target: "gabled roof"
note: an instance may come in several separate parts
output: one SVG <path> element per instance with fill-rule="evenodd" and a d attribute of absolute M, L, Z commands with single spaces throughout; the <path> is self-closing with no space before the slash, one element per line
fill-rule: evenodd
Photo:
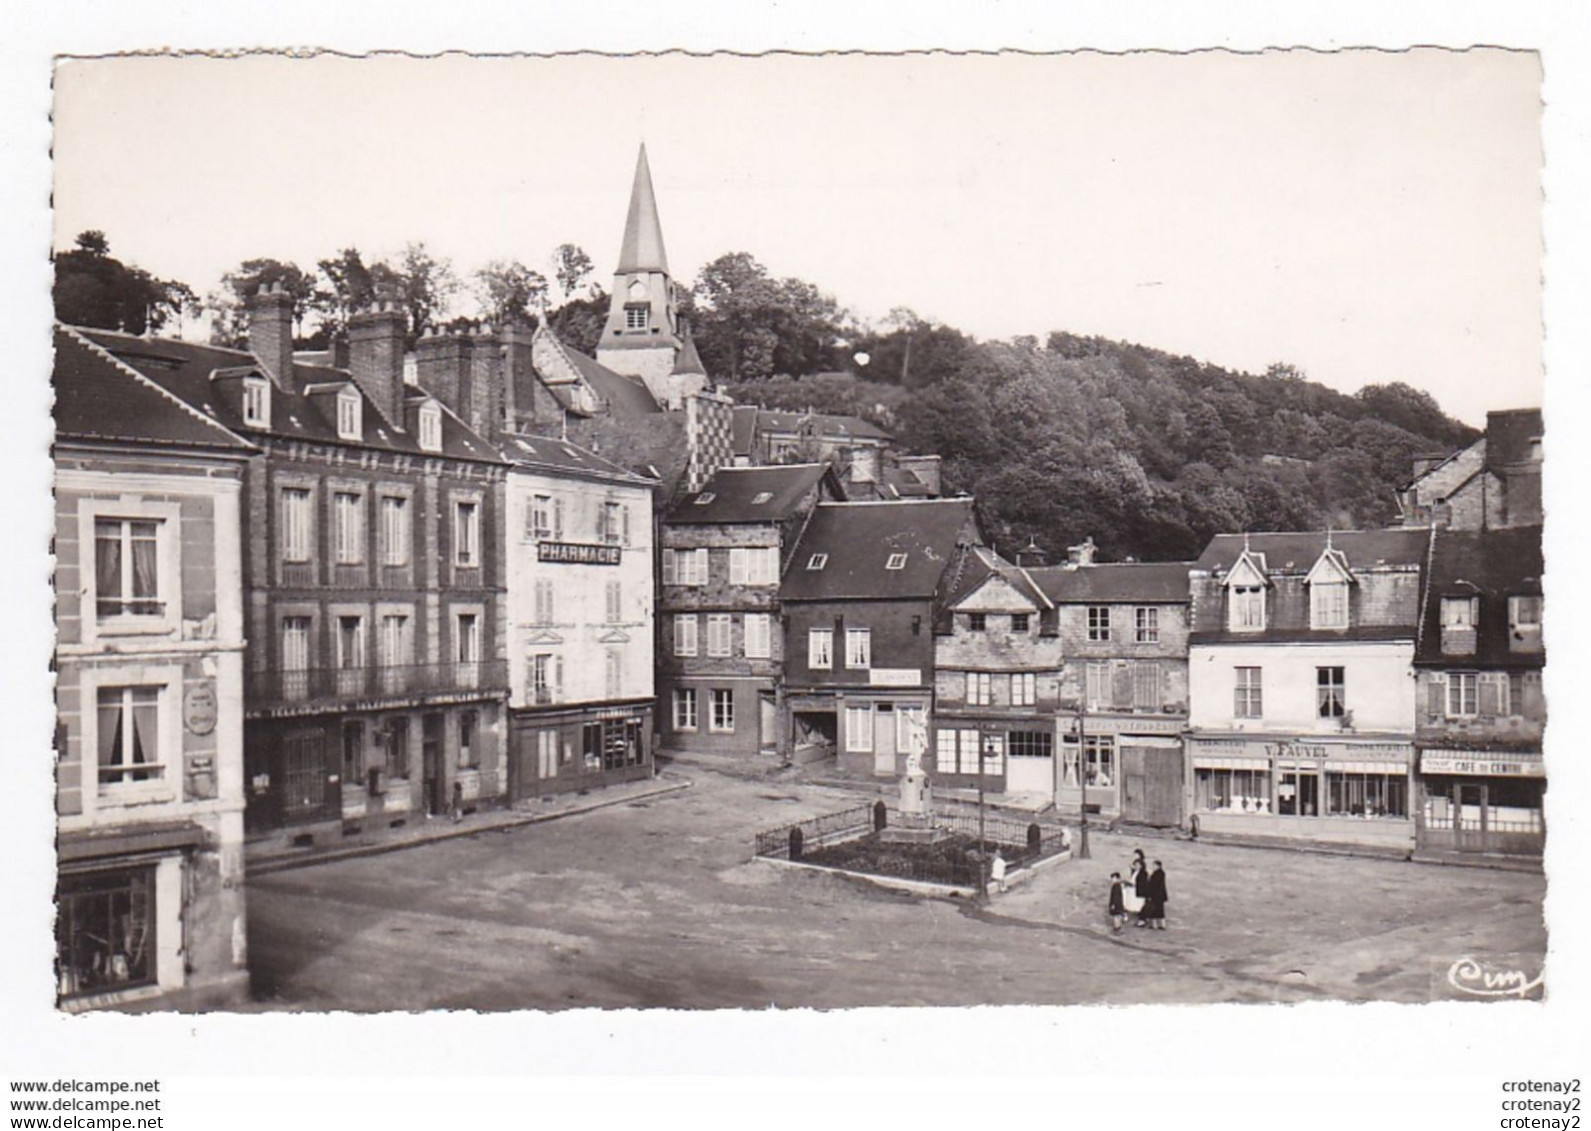
<path fill-rule="evenodd" d="M 1539 596 L 1542 592 L 1543 558 L 1541 525 L 1500 529 L 1455 531 L 1444 527 L 1436 531 L 1427 580 L 1427 593 L 1415 661 L 1452 667 L 1542 667 L 1545 654 L 1512 652 L 1509 645 L 1508 598 L 1512 596 Z M 1460 657 L 1443 654 L 1441 646 L 1441 601 L 1442 597 L 1478 597 L 1480 605 L 1475 655 Z"/>
<path fill-rule="evenodd" d="M 1054 607 L 1049 598 L 1022 567 L 1006 561 L 987 546 L 971 546 L 965 548 L 966 558 L 953 580 L 954 588 L 941 600 L 944 607 L 953 609 L 975 593 L 992 577 L 999 577 L 1031 602 L 1037 610 L 1043 611 Z"/>
<path fill-rule="evenodd" d="M 1025 568 L 1027 573 L 1050 600 L 1056 603 L 1109 603 L 1113 602 L 1162 603 L 1184 603 L 1188 601 L 1188 562 L 1166 563 L 1105 563 L 1074 567 L 1062 565 Z"/>
<path fill-rule="evenodd" d="M 978 541 L 972 499 L 962 499 L 884 502 L 822 503 L 815 508 L 785 574 L 780 596 L 783 600 L 876 599 L 932 598 L 960 543 Z M 891 555 L 904 554 L 903 568 L 887 569 Z M 808 568 L 814 554 L 826 555 L 823 569 Z"/>
<path fill-rule="evenodd" d="M 419 455 L 437 455 L 480 462 L 501 463 L 501 458 L 489 442 L 472 431 L 443 405 L 442 450 L 438 453 L 423 452 L 414 433 L 398 430 L 367 396 L 360 414 L 362 435 L 359 440 L 344 440 L 338 436 L 335 420 L 329 419 L 308 397 L 272 382 L 269 428 L 248 425 L 210 380 L 215 371 L 251 367 L 262 373 L 248 352 L 170 339 L 137 337 L 112 331 L 83 328 L 75 332 L 212 421 L 245 437 L 257 435 L 338 444 L 351 444 Z M 295 389 L 322 383 L 342 384 L 351 380 L 347 370 L 293 363 Z M 430 399 L 426 393 L 406 386 L 405 400 Z"/>
<path fill-rule="evenodd" d="M 504 458 L 517 467 L 530 471 L 546 470 L 565 473 L 574 472 L 606 480 L 619 480 L 641 486 L 653 485 L 655 480 L 640 476 L 584 448 L 559 439 L 542 436 L 510 436 L 500 439 L 499 447 Z"/>
<path fill-rule="evenodd" d="M 643 271 L 668 272 L 666 254 L 644 142 L 640 147 L 634 177 L 619 261 L 616 274 Z"/>
<path fill-rule="evenodd" d="M 857 416 L 758 409 L 756 419 L 756 430 L 763 433 L 770 432 L 797 434 L 805 427 L 810 428 L 818 437 L 887 440 L 891 438 L 890 434 L 871 422 Z"/>
<path fill-rule="evenodd" d="M 1311 568 L 1306 578 L 1308 582 L 1325 582 L 1340 581 L 1352 584 L 1358 582 L 1343 552 L 1335 547 L 1330 547 L 1324 550 Z"/>
<path fill-rule="evenodd" d="M 1496 468 L 1532 462 L 1531 442 L 1543 436 L 1543 417 L 1540 409 L 1531 408 L 1488 412 L 1485 438 L 1487 466 Z"/>
<path fill-rule="evenodd" d="M 57 326 L 54 337 L 55 353 L 53 373 L 55 430 L 58 438 L 216 449 L 245 454 L 254 447 L 213 420 L 168 393 L 71 329 Z"/>
<path fill-rule="evenodd" d="M 670 513 L 667 522 L 682 525 L 773 522 L 783 521 L 796 513 L 805 497 L 827 476 L 834 494 L 841 494 L 839 486 L 826 464 L 815 463 L 756 467 L 725 467 L 716 472 L 700 491 L 685 495 Z"/>
<path fill-rule="evenodd" d="M 619 374 L 565 343 L 549 325 L 541 324 L 535 332 L 535 341 L 551 347 L 560 359 L 603 400 L 612 415 L 624 418 L 656 414 L 662 411 L 650 391 L 639 381 Z M 568 395 L 557 381 L 551 379 L 560 375 L 541 374 L 549 379 L 544 385 L 566 409 L 584 413 L 570 402 Z M 516 387 L 516 403 L 529 403 L 529 391 Z"/>
<path fill-rule="evenodd" d="M 1358 571 L 1378 566 L 1421 566 L 1424 561 L 1428 532 L 1419 528 L 1382 530 L 1290 532 L 1215 535 L 1191 568 L 1209 572 L 1223 572 L 1231 569 L 1246 548 L 1263 555 L 1267 574 L 1293 573 L 1306 575 L 1327 548 L 1328 536 L 1332 547 L 1340 552 L 1349 568 Z"/>

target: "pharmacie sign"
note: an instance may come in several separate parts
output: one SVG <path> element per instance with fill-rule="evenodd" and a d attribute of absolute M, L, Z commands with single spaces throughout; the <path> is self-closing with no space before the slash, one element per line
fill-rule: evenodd
<path fill-rule="evenodd" d="M 538 561 L 547 563 L 609 565 L 616 566 L 620 564 L 621 547 L 614 545 L 542 541 L 538 547 Z"/>
<path fill-rule="evenodd" d="M 1537 755 L 1509 755 L 1492 752 L 1455 750 L 1439 752 L 1423 752 L 1420 761 L 1421 772 L 1428 774 L 1445 774 L 1479 776 L 1519 777 L 1546 777 L 1544 763 Z"/>

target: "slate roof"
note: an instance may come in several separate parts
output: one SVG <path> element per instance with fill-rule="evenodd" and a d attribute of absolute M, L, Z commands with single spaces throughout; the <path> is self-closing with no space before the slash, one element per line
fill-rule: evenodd
<path fill-rule="evenodd" d="M 964 560 L 959 560 L 947 583 L 950 587 L 941 604 L 951 609 L 976 590 L 990 577 L 998 575 L 1031 601 L 1036 609 L 1043 610 L 1053 607 L 1051 601 L 1027 570 L 1003 559 L 990 548 L 983 546 L 964 547 Z"/>
<path fill-rule="evenodd" d="M 805 497 L 830 472 L 826 464 L 815 463 L 752 467 L 721 467 L 700 491 L 685 495 L 670 513 L 667 522 L 682 525 L 776 522 L 791 517 Z M 765 492 L 772 496 L 760 504 L 752 501 Z"/>
<path fill-rule="evenodd" d="M 240 453 L 254 450 L 252 446 L 226 428 L 163 391 L 160 387 L 129 369 L 72 330 L 58 326 L 55 332 L 54 393 L 53 417 L 58 438 L 216 449 Z"/>
<path fill-rule="evenodd" d="M 241 417 L 214 388 L 210 376 L 216 370 L 250 369 L 264 374 L 249 352 L 168 339 L 139 337 L 112 331 L 81 328 L 74 331 L 212 421 L 246 438 L 255 435 L 367 447 L 418 454 L 438 454 L 462 460 L 496 463 L 503 462 L 490 443 L 471 430 L 443 404 L 442 452 L 423 453 L 415 433 L 397 431 L 367 396 L 361 412 L 362 437 L 358 440 L 340 439 L 335 422 L 305 396 L 272 382 L 270 428 L 245 425 Z M 348 383 L 351 379 L 345 370 L 294 363 L 295 385 Z M 425 397 L 418 389 L 408 388 L 410 400 Z"/>
<path fill-rule="evenodd" d="M 1328 533 L 1324 531 L 1279 533 L 1221 534 L 1214 537 L 1191 568 L 1212 572 L 1229 570 L 1247 546 L 1264 557 L 1267 573 L 1307 573 L 1327 547 Z M 1429 534 L 1426 530 L 1417 528 L 1334 532 L 1329 533 L 1330 546 L 1344 554 L 1349 567 L 1356 571 L 1379 565 L 1397 566 L 1424 565 Z"/>
<path fill-rule="evenodd" d="M 1456 532 L 1446 528 L 1437 529 L 1427 582 L 1427 592 L 1415 662 L 1446 667 L 1539 668 L 1545 663 L 1543 652 L 1525 653 L 1509 651 L 1508 596 L 1541 595 L 1543 567 L 1542 526 Z M 1441 597 L 1479 597 L 1479 614 L 1475 655 L 1459 658 L 1441 652 Z"/>
<path fill-rule="evenodd" d="M 619 374 L 563 342 L 550 327 L 545 331 L 570 364 L 606 404 L 613 416 L 630 417 L 655 414 L 663 411 L 651 393 L 642 382 Z"/>
<path fill-rule="evenodd" d="M 659 217 L 644 143 L 641 144 L 637 160 L 617 272 L 621 274 L 636 271 L 657 271 L 668 275 L 668 266 Z"/>
<path fill-rule="evenodd" d="M 1487 416 L 1486 439 L 1486 463 L 1493 468 L 1532 462 L 1531 441 L 1543 437 L 1543 417 L 1540 409 L 1515 409 L 1489 412 Z"/>
<path fill-rule="evenodd" d="M 559 439 L 542 436 L 510 436 L 498 441 L 502 457 L 516 466 L 531 471 L 544 469 L 561 474 L 573 473 L 606 480 L 620 480 L 638 485 L 652 486 L 656 480 L 641 476 L 589 450 Z"/>
<path fill-rule="evenodd" d="M 861 417 L 818 413 L 790 412 L 779 410 L 757 409 L 756 431 L 763 432 L 797 433 L 803 425 L 815 425 L 817 435 L 821 437 L 849 437 L 884 440 L 892 438 L 889 433 Z"/>
<path fill-rule="evenodd" d="M 1129 602 L 1150 604 L 1165 603 L 1186 603 L 1189 599 L 1188 562 L 1166 563 L 1105 563 L 1074 567 L 1064 566 L 1027 567 L 1026 572 L 1049 600 L 1058 604 Z"/>
<path fill-rule="evenodd" d="M 781 600 L 881 599 L 932 598 L 960 542 L 977 538 L 972 499 L 961 499 L 885 502 L 825 503 L 816 506 L 786 570 L 781 591 Z M 906 554 L 904 569 L 887 570 L 889 556 L 898 553 Z M 807 567 L 814 554 L 827 554 L 826 566 L 818 571 Z"/>

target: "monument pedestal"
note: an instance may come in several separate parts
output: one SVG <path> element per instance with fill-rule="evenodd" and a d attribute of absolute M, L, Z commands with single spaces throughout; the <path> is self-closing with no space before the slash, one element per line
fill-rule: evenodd
<path fill-rule="evenodd" d="M 928 777 L 921 769 L 917 756 L 912 756 L 908 761 L 907 771 L 900 783 L 899 822 L 880 831 L 879 840 L 885 843 L 931 844 L 947 838 L 951 833 L 947 828 L 935 828 L 932 817 L 932 785 Z"/>

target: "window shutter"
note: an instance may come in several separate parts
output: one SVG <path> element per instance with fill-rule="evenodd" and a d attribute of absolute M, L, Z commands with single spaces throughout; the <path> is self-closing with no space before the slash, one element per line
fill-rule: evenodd
<path fill-rule="evenodd" d="M 1488 672 L 1480 675 L 1479 682 L 1479 715 L 1494 717 L 1502 713 L 1501 709 L 1502 697 L 1500 693 L 1505 684 L 1499 685 L 1499 674 Z"/>
<path fill-rule="evenodd" d="M 748 551 L 744 548 L 737 547 L 730 550 L 729 567 L 729 579 L 731 585 L 745 585 L 748 581 Z"/>
<path fill-rule="evenodd" d="M 671 549 L 663 549 L 662 554 L 662 578 L 663 584 L 668 585 L 676 584 L 677 572 L 675 556 L 676 551 Z"/>
<path fill-rule="evenodd" d="M 536 533 L 536 499 L 532 497 L 526 501 L 525 518 L 525 537 L 533 537 Z"/>
<path fill-rule="evenodd" d="M 553 688 L 556 695 L 561 697 L 563 692 L 564 678 L 564 660 L 561 654 L 554 657 Z"/>
<path fill-rule="evenodd" d="M 1514 672 L 1508 674 L 1508 686 L 1509 690 L 1508 701 L 1506 705 L 1507 713 L 1517 716 L 1523 714 L 1524 696 L 1524 672 Z"/>
<path fill-rule="evenodd" d="M 1445 681 L 1439 676 L 1435 676 L 1427 686 L 1427 715 L 1429 720 L 1436 721 L 1444 717 L 1446 708 L 1446 694 Z"/>
<path fill-rule="evenodd" d="M 623 545 L 629 546 L 631 541 L 630 524 L 630 512 L 627 505 L 621 505 L 620 509 L 621 519 L 621 540 Z"/>
<path fill-rule="evenodd" d="M 563 528 L 563 499 L 561 497 L 553 499 L 553 536 L 555 540 L 561 540 Z"/>
<path fill-rule="evenodd" d="M 1114 706 L 1126 708 L 1132 706 L 1132 670 L 1126 662 L 1117 662 L 1112 673 L 1112 698 Z"/>
<path fill-rule="evenodd" d="M 695 568 L 693 580 L 693 584 L 700 586 L 706 585 L 709 580 L 709 551 L 705 547 L 693 551 L 695 558 Z"/>

